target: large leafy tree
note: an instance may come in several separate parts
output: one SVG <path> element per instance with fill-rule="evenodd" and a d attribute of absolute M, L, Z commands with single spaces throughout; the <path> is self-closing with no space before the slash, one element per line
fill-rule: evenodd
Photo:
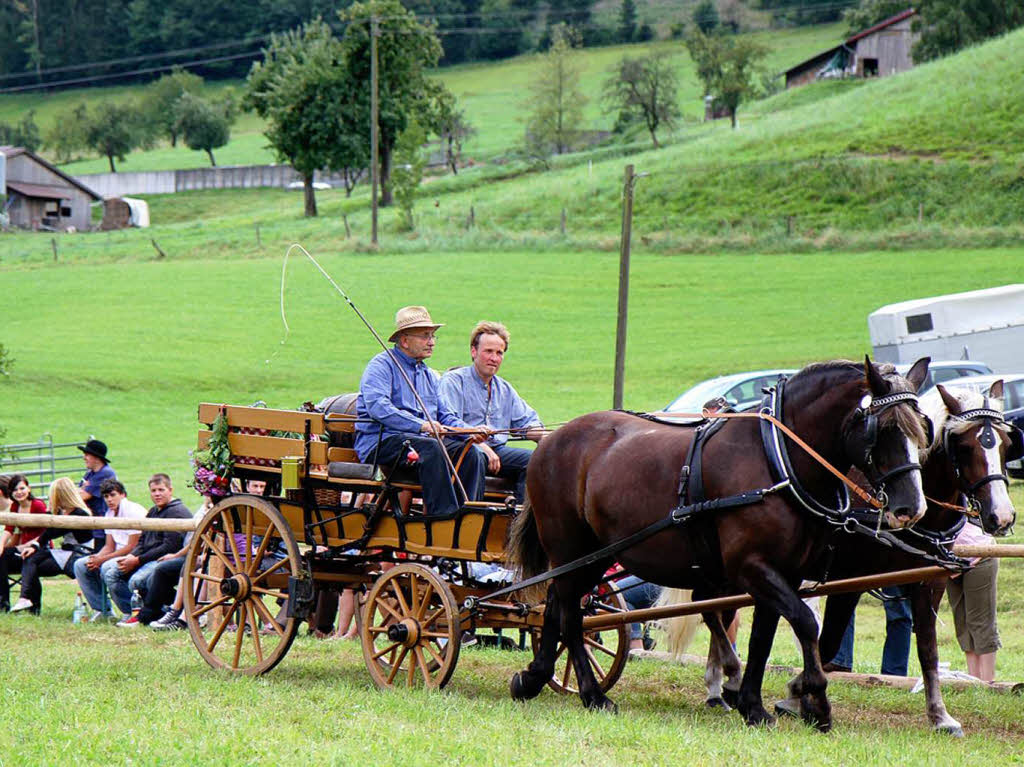
<path fill-rule="evenodd" d="M 913 28 L 922 35 L 912 51 L 915 62 L 933 60 L 1024 25 L 1024 4 L 1019 0 L 921 0 L 914 5 L 919 12 Z"/>
<path fill-rule="evenodd" d="M 843 19 L 847 26 L 847 36 L 851 36 L 871 27 L 876 24 L 900 13 L 909 7 L 908 0 L 862 0 L 859 5 L 844 11 Z"/>
<path fill-rule="evenodd" d="M 108 159 L 111 172 L 116 172 L 115 159 L 123 162 L 126 155 L 134 149 L 147 144 L 148 139 L 144 120 L 140 111 L 134 102 L 120 103 L 102 102 L 97 107 L 95 112 L 88 118 L 85 133 L 86 145 Z"/>
<path fill-rule="evenodd" d="M 254 64 L 249 74 L 243 106 L 256 112 L 268 122 L 266 134 L 279 159 L 290 163 L 304 179 L 304 215 L 317 216 L 313 179 L 316 170 L 329 167 L 340 137 L 344 134 L 343 92 L 345 81 L 341 46 L 325 22 L 319 19 L 285 34 L 272 36 L 263 61 Z"/>
<path fill-rule="evenodd" d="M 528 151 L 532 154 L 546 158 L 552 153 L 561 154 L 571 150 L 583 120 L 583 109 L 587 100 L 581 89 L 581 66 L 571 30 L 562 23 L 552 28 L 552 42 L 542 61 L 535 77 L 529 88 L 528 115 L 526 125 L 526 142 Z"/>
<path fill-rule="evenodd" d="M 169 139 L 172 147 L 176 146 L 180 131 L 179 124 L 175 110 L 178 100 L 185 94 L 198 97 L 202 90 L 204 78 L 176 67 L 173 71 L 146 86 L 142 100 L 142 108 L 151 126 L 151 130 L 154 136 L 162 136 Z"/>
<path fill-rule="evenodd" d="M 687 48 L 695 64 L 706 95 L 711 95 L 728 110 L 732 127 L 736 128 L 737 123 L 736 114 L 741 103 L 757 92 L 758 66 L 770 51 L 765 47 L 745 37 L 727 37 L 720 35 L 706 35 L 696 29 L 686 42 Z"/>
<path fill-rule="evenodd" d="M 441 57 L 442 49 L 432 24 L 423 24 L 397 0 L 371 0 L 365 3 L 357 2 L 339 13 L 339 18 L 347 26 L 342 42 L 341 62 L 352 109 L 347 124 L 349 130 L 369 144 L 371 92 L 370 65 L 370 39 L 372 18 L 376 16 L 379 22 L 378 52 L 379 136 L 381 188 L 380 202 L 384 206 L 393 202 L 390 178 L 394 148 L 398 137 L 407 126 L 412 116 L 432 111 L 432 105 L 444 90 L 442 85 L 427 79 L 427 70 L 436 65 Z"/>
<path fill-rule="evenodd" d="M 624 57 L 614 69 L 605 83 L 603 97 L 609 108 L 618 111 L 620 124 L 638 119 L 643 121 L 651 137 L 654 147 L 658 149 L 657 130 L 662 127 L 671 128 L 680 116 L 677 100 L 678 82 L 674 67 L 665 53 L 638 58 Z"/>
<path fill-rule="evenodd" d="M 187 146 L 191 149 L 207 153 L 212 166 L 216 166 L 213 150 L 227 144 L 230 138 L 230 129 L 234 116 L 230 102 L 215 104 L 189 93 L 184 93 L 174 105 L 174 112 L 176 127 L 180 131 Z"/>

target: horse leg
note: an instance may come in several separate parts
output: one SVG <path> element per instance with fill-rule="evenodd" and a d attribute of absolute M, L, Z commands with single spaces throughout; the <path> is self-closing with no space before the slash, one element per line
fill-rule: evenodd
<path fill-rule="evenodd" d="M 794 585 L 787 582 L 777 571 L 762 565 L 753 568 L 744 574 L 742 587 L 747 588 L 756 600 L 749 657 L 741 691 L 741 711 L 749 723 L 754 716 L 755 723 L 762 721 L 761 685 L 779 616 L 784 617 L 790 624 L 802 649 L 804 669 L 791 683 L 790 690 L 801 699 L 800 709 L 802 718 L 823 732 L 831 729 L 831 709 L 826 695 L 827 679 L 822 669 L 818 651 L 818 625 L 811 610 L 800 598 Z"/>
<path fill-rule="evenodd" d="M 925 692 L 927 715 L 934 730 L 963 738 L 963 727 L 947 711 L 941 694 L 938 670 L 938 655 L 936 633 L 936 610 L 941 600 L 944 589 L 944 579 L 921 584 L 915 584 L 909 587 L 918 652 Z"/>
<path fill-rule="evenodd" d="M 705 674 L 707 693 L 706 705 L 710 707 L 719 707 L 729 711 L 737 705 L 741 666 L 739 659 L 726 633 L 725 625 L 731 622 L 734 610 L 727 613 L 707 613 L 702 616 L 711 633 L 708 657 Z M 728 678 L 723 686 L 723 674 Z"/>
<path fill-rule="evenodd" d="M 748 725 L 770 725 L 775 723 L 774 717 L 765 710 L 761 695 L 764 674 L 780 616 L 778 612 L 757 602 L 754 609 L 748 648 L 746 668 L 743 675 L 737 699 L 736 707 Z"/>
<path fill-rule="evenodd" d="M 553 585 L 549 588 L 545 604 L 544 617 L 539 645 L 534 657 L 526 669 L 513 675 L 510 681 L 510 690 L 512 698 L 516 700 L 526 700 L 536 697 L 552 677 L 557 659 L 556 654 L 560 635 L 559 628 L 561 617 L 561 611 L 556 591 Z"/>
<path fill-rule="evenodd" d="M 561 635 L 574 668 L 580 697 L 586 708 L 616 712 L 617 708 L 601 689 L 593 669 L 591 651 L 585 646 L 582 618 L 581 597 L 591 589 L 606 567 L 601 567 L 594 578 L 586 578 L 585 571 L 572 581 L 564 580 L 553 585 L 553 590 L 559 590 L 559 599 L 563 605 L 560 615 L 561 621 L 560 625 Z"/>
<path fill-rule="evenodd" d="M 838 652 L 846 629 L 860 599 L 860 593 L 833 594 L 827 598 L 822 622 L 821 633 L 819 637 L 819 656 L 822 660 L 827 659 L 832 660 Z M 775 714 L 796 716 L 800 716 L 800 695 L 794 691 L 794 685 L 801 676 L 797 675 L 787 686 L 788 698 L 775 702 Z"/>

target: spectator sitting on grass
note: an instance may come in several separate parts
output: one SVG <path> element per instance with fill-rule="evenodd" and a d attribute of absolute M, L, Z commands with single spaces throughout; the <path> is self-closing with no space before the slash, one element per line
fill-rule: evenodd
<path fill-rule="evenodd" d="M 142 531 L 123 529 L 106 529 L 104 543 L 99 551 L 74 562 L 74 573 L 84 597 L 94 612 L 90 620 L 97 622 L 114 618 L 112 608 L 104 587 L 103 567 L 116 568 L 117 559 L 130 553 L 138 543 Z M 146 510 L 142 505 L 128 499 L 124 485 L 118 479 L 109 479 L 104 481 L 99 490 L 107 509 L 106 518 L 143 519 L 146 515 Z"/>
<path fill-rule="evenodd" d="M 125 617 L 117 625 L 121 627 L 133 627 L 139 624 L 138 616 L 132 615 L 132 592 L 137 591 L 144 599 L 151 573 L 157 567 L 160 556 L 181 550 L 184 536 L 181 532 L 145 530 L 132 552 L 114 561 L 114 566 L 103 565 L 102 574 L 112 600 Z M 173 497 L 173 489 L 169 475 L 162 473 L 152 475 L 149 484 L 150 495 L 154 505 L 146 515 L 146 519 L 191 519 L 192 514 L 179 499 Z"/>
<path fill-rule="evenodd" d="M 23 560 L 20 598 L 10 612 L 30 610 L 38 614 L 41 603 L 42 588 L 41 577 L 63 574 L 73 579 L 75 561 L 91 551 L 92 530 L 65 530 L 58 528 L 46 528 L 41 535 L 28 543 L 17 546 Z M 70 478 L 64 477 L 54 480 L 49 489 L 49 504 L 52 512 L 59 515 L 92 516 L 91 512 L 80 495 L 78 489 Z M 64 541 L 59 549 L 50 549 L 51 542 L 63 536 Z"/>

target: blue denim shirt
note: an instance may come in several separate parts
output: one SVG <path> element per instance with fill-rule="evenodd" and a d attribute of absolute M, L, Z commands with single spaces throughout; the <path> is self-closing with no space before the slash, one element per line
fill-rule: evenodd
<path fill-rule="evenodd" d="M 109 464 L 105 464 L 97 471 L 90 470 L 86 471 L 79 485 L 84 490 L 90 493 L 92 497 L 86 502 L 94 517 L 101 517 L 106 515 L 108 508 L 106 503 L 101 494 L 100 489 L 104 481 L 108 479 L 117 479 L 116 473 Z M 97 540 L 103 542 L 106 534 L 104 530 L 94 530 L 93 537 Z"/>
<path fill-rule="evenodd" d="M 465 422 L 441 402 L 438 393 L 438 380 L 436 374 L 423 362 L 414 360 L 395 346 L 390 352 L 381 352 L 368 363 L 362 376 L 357 404 L 357 413 L 360 420 L 356 425 L 354 447 L 362 462 L 376 449 L 382 429 L 384 438 L 397 434 L 419 433 L 424 422 L 433 420 L 448 426 L 466 426 Z M 427 409 L 424 414 L 394 360 L 401 364 Z"/>
<path fill-rule="evenodd" d="M 441 379 L 440 392 L 442 400 L 454 413 L 471 426 L 483 425 L 493 429 L 517 429 L 542 425 L 536 413 L 507 381 L 497 376 L 493 377 L 489 388 L 480 377 L 474 366 L 470 365 L 447 372 Z M 496 447 L 506 444 L 510 436 L 506 433 L 498 433 L 490 436 L 487 441 L 489 445 Z"/>

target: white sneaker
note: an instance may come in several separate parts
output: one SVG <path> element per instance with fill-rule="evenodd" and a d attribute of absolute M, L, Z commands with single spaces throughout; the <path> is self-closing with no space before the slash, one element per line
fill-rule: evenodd
<path fill-rule="evenodd" d="M 181 612 L 180 610 L 170 609 L 162 617 L 155 621 L 151 622 L 150 627 L 151 628 L 158 631 L 170 629 L 172 624 L 178 620 Z"/>
<path fill-rule="evenodd" d="M 32 601 L 25 598 L 21 598 L 11 607 L 10 612 L 14 613 L 30 609 L 34 606 Z"/>

